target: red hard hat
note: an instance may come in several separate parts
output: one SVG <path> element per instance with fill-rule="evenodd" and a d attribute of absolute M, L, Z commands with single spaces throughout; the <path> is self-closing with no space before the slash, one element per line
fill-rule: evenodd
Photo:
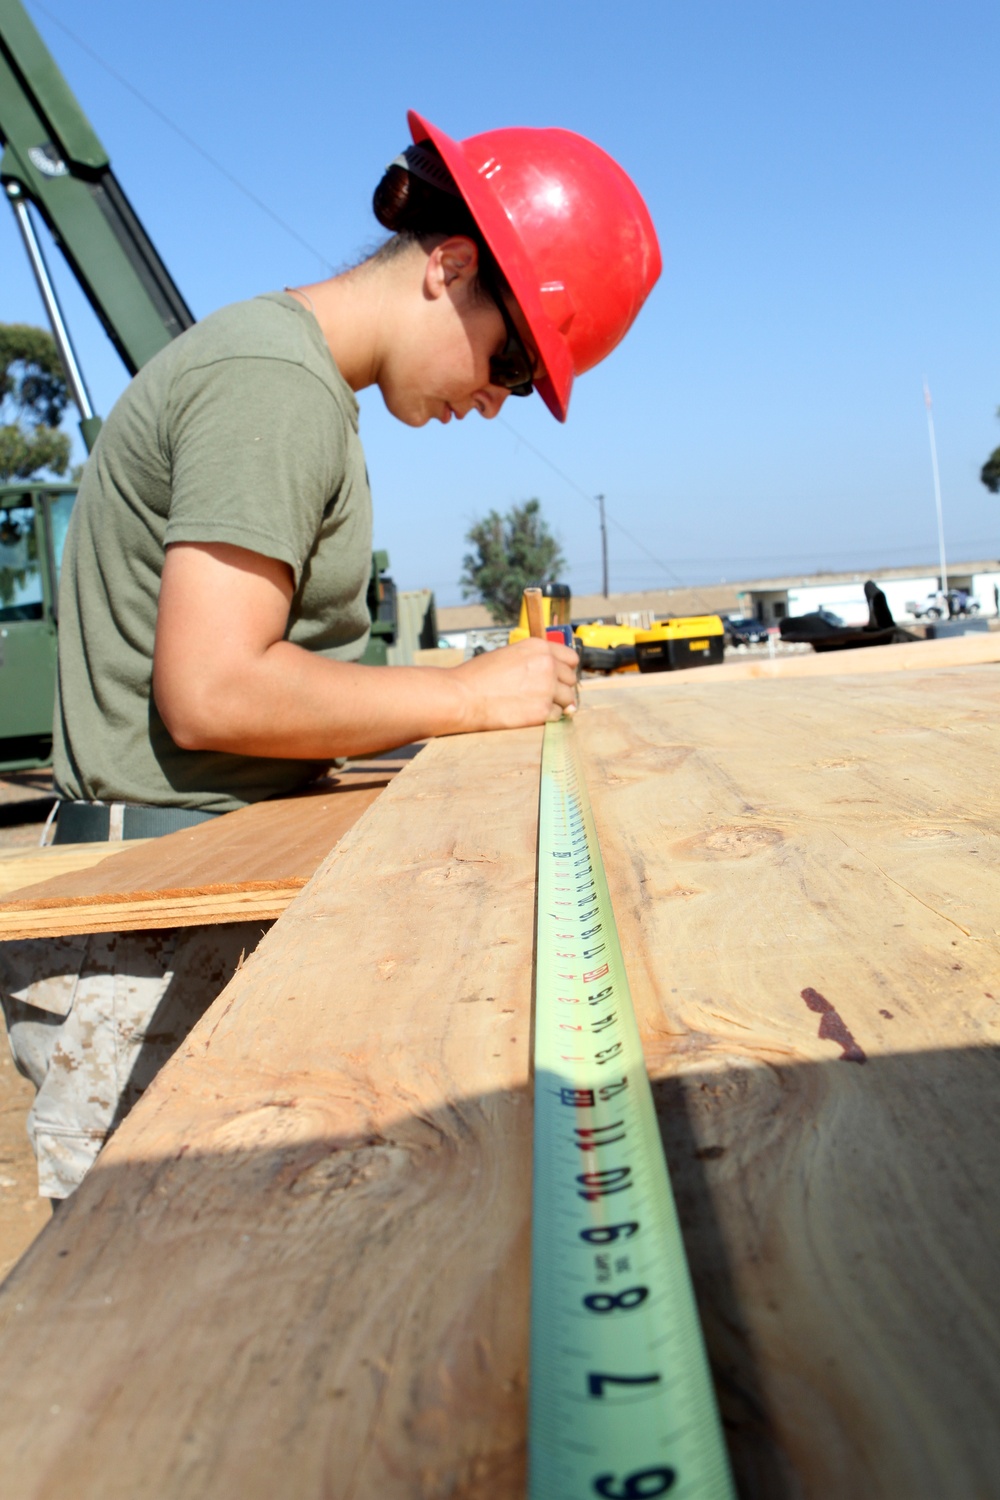
<path fill-rule="evenodd" d="M 430 141 L 439 153 L 508 282 L 528 325 L 547 374 L 535 384 L 547 406 L 560 421 L 565 421 L 574 377 L 604 359 L 625 335 L 661 272 L 662 262 L 655 230 L 644 202 L 633 182 L 611 157 L 584 137 L 562 129 L 509 127 L 455 141 L 412 110 L 407 116 L 414 142 Z"/>

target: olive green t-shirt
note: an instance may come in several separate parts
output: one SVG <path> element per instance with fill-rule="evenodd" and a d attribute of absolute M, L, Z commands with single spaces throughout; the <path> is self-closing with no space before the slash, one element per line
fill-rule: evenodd
<path fill-rule="evenodd" d="M 66 796 L 225 811 L 303 786 L 321 769 L 314 763 L 180 749 L 168 734 L 152 699 L 151 678 L 159 590 L 166 546 L 173 542 L 230 543 L 282 561 L 293 569 L 295 589 L 285 639 L 337 659 L 355 660 L 365 649 L 370 625 L 366 599 L 371 563 L 371 501 L 354 395 L 338 370 L 316 320 L 295 298 L 279 292 L 221 309 L 177 338 L 142 369 L 113 407 L 85 470 L 64 550 L 59 603 L 59 669 L 54 741 L 55 779 Z"/>

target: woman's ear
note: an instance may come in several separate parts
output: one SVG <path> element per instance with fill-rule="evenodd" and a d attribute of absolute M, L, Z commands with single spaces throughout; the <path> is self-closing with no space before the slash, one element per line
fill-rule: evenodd
<path fill-rule="evenodd" d="M 478 248 L 473 240 L 465 236 L 451 236 L 441 242 L 430 252 L 425 269 L 424 288 L 427 295 L 435 298 L 450 290 L 454 291 L 460 283 L 472 284 L 478 268 Z"/>

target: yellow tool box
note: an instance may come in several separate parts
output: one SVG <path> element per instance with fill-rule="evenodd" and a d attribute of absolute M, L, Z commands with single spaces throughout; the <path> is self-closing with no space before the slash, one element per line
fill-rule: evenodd
<path fill-rule="evenodd" d="M 581 653 L 581 664 L 584 670 L 607 672 L 616 671 L 636 671 L 635 647 L 636 631 L 634 627 L 596 623 L 586 623 L 575 626 L 574 635 Z"/>
<path fill-rule="evenodd" d="M 636 630 L 635 635 L 636 662 L 640 672 L 652 672 L 672 670 L 722 662 L 724 652 L 724 627 L 718 615 L 703 615 L 656 622 L 650 630 Z"/>

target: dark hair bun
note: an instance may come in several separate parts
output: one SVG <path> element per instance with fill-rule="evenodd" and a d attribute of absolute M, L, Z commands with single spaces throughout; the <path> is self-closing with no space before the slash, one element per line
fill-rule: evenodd
<path fill-rule="evenodd" d="M 446 167 L 429 143 L 409 147 L 388 166 L 373 196 L 373 208 L 378 221 L 391 232 L 416 235 L 465 234 L 479 240 L 479 232 Z"/>
<path fill-rule="evenodd" d="M 422 243 L 431 237 L 461 235 L 473 240 L 479 248 L 477 283 L 484 296 L 493 297 L 492 288 L 505 286 L 504 278 L 486 242 L 439 154 L 429 141 L 409 147 L 388 166 L 373 196 L 373 208 L 378 221 L 394 235 L 378 252 L 378 256 L 393 256 L 414 242 Z"/>
<path fill-rule="evenodd" d="M 414 216 L 414 207 L 410 190 L 415 180 L 404 166 L 394 162 L 386 170 L 373 195 L 373 208 L 379 223 L 392 232 L 403 232 L 412 228 L 411 217 L 419 217 L 419 206 Z"/>

